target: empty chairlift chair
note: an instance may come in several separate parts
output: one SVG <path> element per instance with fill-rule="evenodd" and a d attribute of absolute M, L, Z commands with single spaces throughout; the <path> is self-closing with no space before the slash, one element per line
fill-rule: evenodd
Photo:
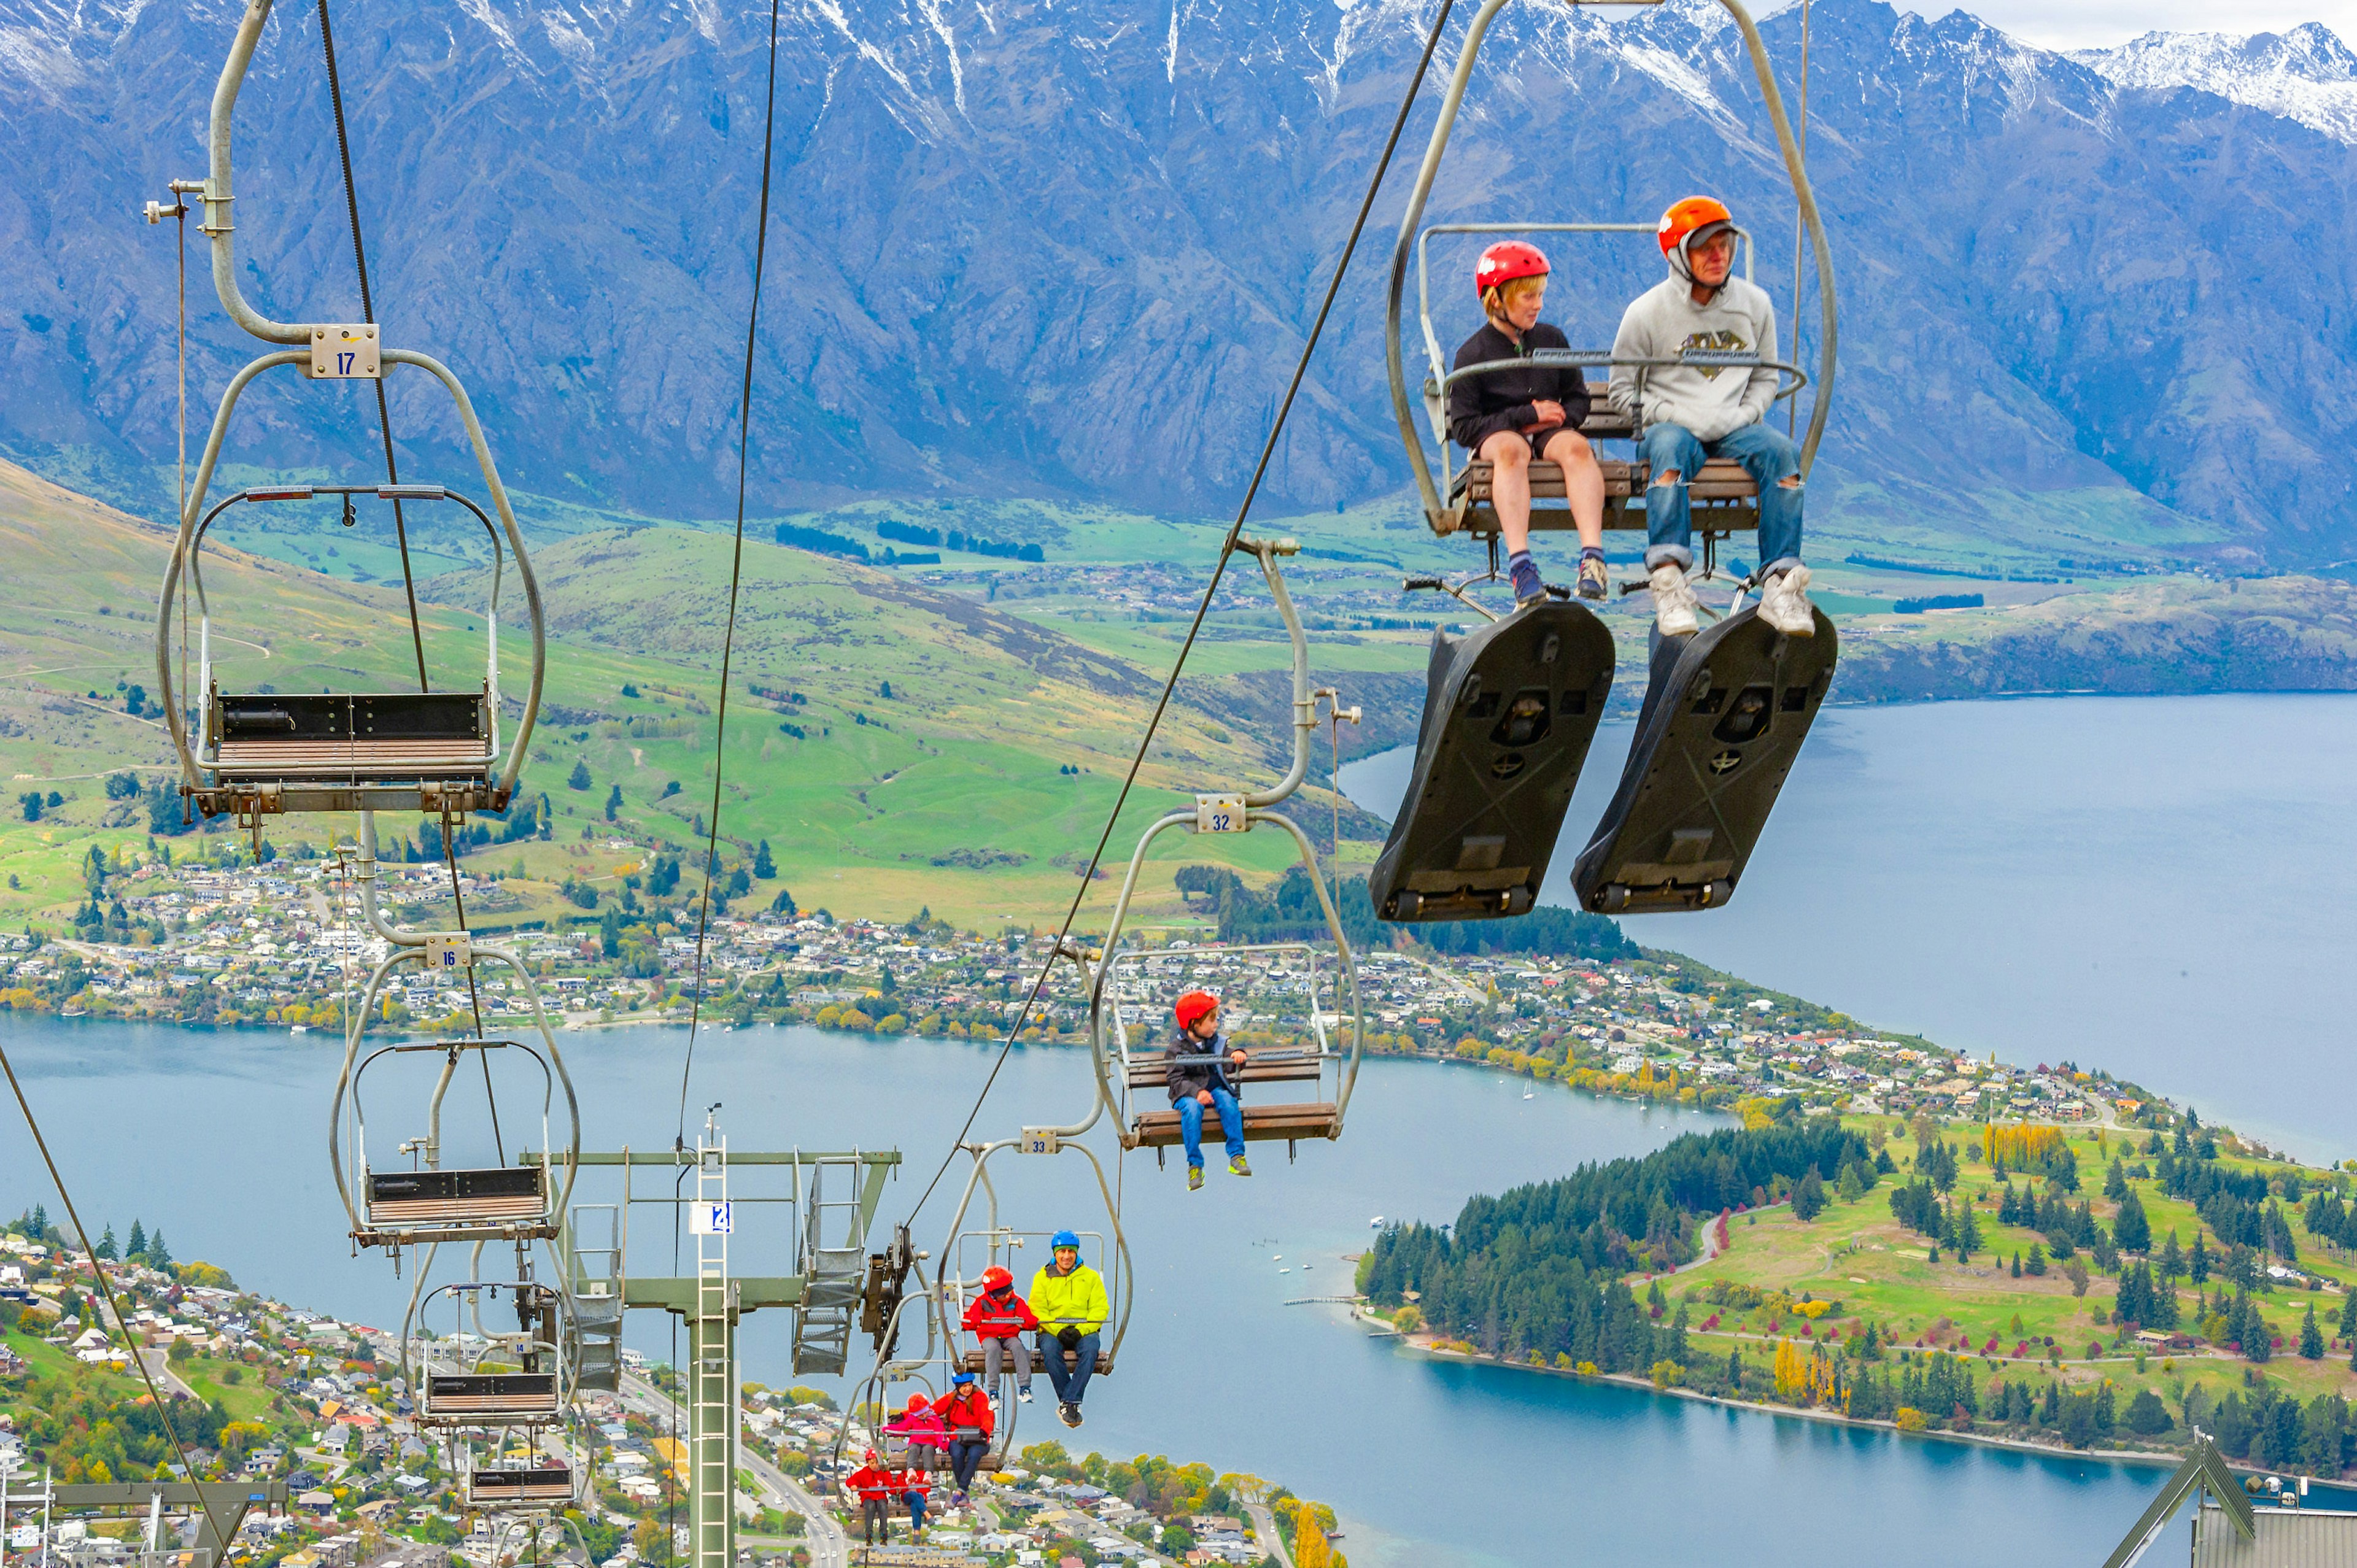
<path fill-rule="evenodd" d="M 441 1285 L 426 1298 L 421 1321 L 430 1321 L 438 1305 L 453 1312 L 453 1333 L 429 1342 L 420 1373 L 417 1420 L 423 1425 L 541 1428 L 562 1420 L 569 1395 L 563 1359 L 564 1329 L 560 1293 L 528 1280 L 515 1283 L 466 1282 Z M 511 1329 L 486 1326 L 483 1311 L 511 1305 L 517 1326 Z"/>
<path fill-rule="evenodd" d="M 262 816 L 286 811 L 412 810 L 434 816 L 507 808 L 536 714 L 544 664 L 538 588 L 518 541 L 505 545 L 487 512 L 464 494 L 438 486 L 285 486 L 242 490 L 219 502 L 194 523 L 179 572 L 167 577 L 157 664 L 183 770 L 183 792 L 199 815 L 227 815 L 258 829 Z M 466 508 L 483 524 L 491 548 L 491 585 L 484 617 L 487 658 L 481 680 L 461 688 L 307 693 L 236 689 L 216 672 L 212 607 L 203 581 L 202 549 L 211 526 L 227 510 L 242 504 L 303 501 L 330 496 L 341 498 L 348 522 L 354 495 L 393 501 L 450 500 Z M 511 546 L 524 587 L 531 625 L 532 678 L 513 744 L 502 750 L 498 631 L 500 592 Z M 169 611 L 183 575 L 199 613 L 196 734 L 185 730 L 168 654 Z"/>
<path fill-rule="evenodd" d="M 511 1039 L 460 1039 L 383 1046 L 361 1061 L 351 1079 L 351 1148 L 361 1209 L 353 1237 L 360 1245 L 398 1248 L 441 1241 L 536 1240 L 556 1236 L 559 1228 L 548 1120 L 555 1080 L 541 1050 Z M 539 1068 L 543 1080 L 539 1147 L 522 1152 L 515 1165 L 444 1166 L 444 1105 L 463 1058 L 473 1053 L 517 1052 Z M 439 1054 L 439 1071 L 427 1099 L 425 1131 L 398 1145 L 411 1165 L 383 1169 L 370 1146 L 362 1090 L 370 1069 L 387 1059 L 413 1058 Z M 578 1115 L 566 1083 L 571 1125 L 568 1149 L 578 1152 Z"/>

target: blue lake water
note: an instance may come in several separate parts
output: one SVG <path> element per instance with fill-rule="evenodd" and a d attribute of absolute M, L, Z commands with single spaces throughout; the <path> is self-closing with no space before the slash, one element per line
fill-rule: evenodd
<path fill-rule="evenodd" d="M 1087 1427 L 1069 1434 L 1029 1406 L 1018 1442 L 1050 1434 L 1111 1454 L 1162 1453 L 1270 1477 L 1340 1509 L 1357 1568 L 1741 1562 L 1779 1568 L 1893 1560 L 1921 1566 L 2098 1562 L 2137 1515 L 2164 1472 L 1924 1442 L 1496 1369 L 1433 1364 L 1360 1334 L 1335 1305 L 1286 1305 L 1299 1296 L 1343 1294 L 1372 1215 L 1451 1219 L 1465 1197 L 1654 1146 L 1704 1118 L 1607 1101 L 1436 1063 L 1372 1062 L 1362 1076 L 1345 1141 L 1305 1148 L 1297 1165 L 1262 1147 L 1249 1182 L 1215 1173 L 1200 1194 L 1136 1156 L 1117 1171 L 1136 1266 L 1137 1305 L 1117 1372 L 1091 1391 Z M 323 1037 L 80 1024 L 0 1015 L 0 1033 L 91 1225 L 162 1227 L 178 1257 L 211 1259 L 273 1294 L 385 1328 L 397 1324 L 408 1289 L 380 1256 L 351 1259 L 324 1150 L 337 1048 Z M 921 1041 L 873 1044 L 793 1028 L 702 1036 L 689 1100 L 694 1120 L 715 1100 L 733 1149 L 898 1144 L 910 1160 L 884 1205 L 896 1217 L 921 1192 L 989 1066 L 984 1047 Z M 668 1148 L 677 1123 L 683 1029 L 565 1035 L 590 1147 Z M 975 1129 L 984 1137 L 1082 1111 L 1091 1080 L 1076 1051 L 1015 1052 Z M 1103 1230 L 1103 1209 L 1078 1155 L 992 1165 L 1009 1224 Z M 731 1247 L 737 1273 L 786 1273 L 791 1252 L 777 1210 L 745 1206 Z M 14 1109 L 0 1118 L 0 1203 L 11 1210 L 50 1197 Z M 759 1313 L 747 1324 L 747 1378 L 787 1381 L 785 1317 Z M 640 1207 L 630 1237 L 634 1271 L 672 1273 L 672 1231 L 664 1210 Z M 955 1187 L 947 1181 L 915 1228 L 919 1245 L 938 1251 Z M 372 1126 L 391 1137 L 412 1131 L 400 1096 L 371 1096 Z M 671 1349 L 665 1319 L 637 1323 L 632 1340 L 658 1356 Z M 482 1132 L 453 1099 L 451 1159 Z M 503 1087 L 503 1123 L 511 1150 L 524 1112 Z M 640 1197 L 669 1185 L 659 1171 L 640 1178 Z M 770 1191 L 748 1170 L 735 1195 Z"/>
<path fill-rule="evenodd" d="M 2357 1155 L 2357 1097 L 2317 1091 L 2343 1074 L 2349 1029 L 2339 985 L 2356 907 L 2357 813 L 2349 810 L 2357 766 L 2357 694 L 2068 698 L 1827 710 L 1818 721 L 1731 904 L 1720 911 L 1630 918 L 1631 936 L 1849 1012 L 1863 1021 L 2024 1064 L 2062 1060 L 2106 1068 L 2277 1145 L 2318 1160 Z M 1615 788 L 1631 727 L 1609 725 L 1594 744 L 1543 898 L 1567 905 L 1569 867 Z M 1412 759 L 1403 749 L 1342 769 L 1351 797 L 1386 818 L 1397 809 Z"/>

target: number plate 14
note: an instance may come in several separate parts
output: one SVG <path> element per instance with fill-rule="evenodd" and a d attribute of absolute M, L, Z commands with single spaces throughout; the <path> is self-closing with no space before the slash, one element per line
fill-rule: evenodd
<path fill-rule="evenodd" d="M 313 326 L 311 332 L 308 375 L 313 379 L 380 379 L 382 375 L 377 326 L 362 324 Z"/>

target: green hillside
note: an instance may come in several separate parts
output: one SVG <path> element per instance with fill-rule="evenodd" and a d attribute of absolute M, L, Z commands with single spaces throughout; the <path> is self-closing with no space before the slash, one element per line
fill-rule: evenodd
<path fill-rule="evenodd" d="M 840 912 L 908 916 L 921 907 L 977 926 L 1060 915 L 1166 671 L 1090 648 L 1044 624 L 893 574 L 754 542 L 747 547 L 721 822 L 731 865 L 768 840 L 779 874 L 756 890 L 765 903 L 779 886 Z M 486 865 L 525 871 L 506 885 L 504 920 L 576 913 L 556 893 L 567 879 L 596 884 L 658 849 L 690 845 L 709 806 L 730 542 L 705 532 L 645 529 L 563 537 L 534 553 L 551 622 L 546 694 L 524 781 L 551 799 L 558 828 L 553 842 L 485 851 Z M 30 823 L 13 809 L 0 832 L 0 920 L 57 919 L 78 899 L 88 843 L 145 840 L 143 803 L 107 801 L 101 780 L 124 768 L 167 775 L 169 746 L 161 721 L 127 713 L 132 697 L 153 694 L 153 603 L 169 543 L 164 531 L 0 465 L 0 544 L 18 581 L 40 585 L 0 606 L 0 767 L 13 777 L 7 796 L 59 794 L 63 802 Z M 358 585 L 231 549 L 209 557 L 217 675 L 229 688 L 398 689 L 414 678 L 399 586 Z M 1241 724 L 1237 692 L 1216 678 L 1184 687 L 1112 850 L 1116 870 L 1139 826 L 1179 800 L 1174 789 L 1263 782 L 1282 766 L 1265 734 Z M 438 684 L 473 684 L 483 670 L 482 576 L 455 572 L 421 583 L 426 651 Z M 523 634 L 513 580 L 502 618 L 503 681 L 511 725 L 523 683 Z M 1274 872 L 1285 846 L 1267 834 L 1222 847 L 1243 870 Z M 351 824 L 308 819 L 272 824 L 279 846 Z M 1167 875 L 1148 886 L 1155 909 L 1178 910 Z M 314 518 L 328 539 L 346 538 L 323 501 Z M 1166 858 L 1207 858 L 1182 837 Z M 603 807 L 616 787 L 622 798 L 610 829 Z M 576 762 L 591 776 L 586 789 L 568 788 Z M 1322 793 L 1306 817 L 1329 815 Z"/>

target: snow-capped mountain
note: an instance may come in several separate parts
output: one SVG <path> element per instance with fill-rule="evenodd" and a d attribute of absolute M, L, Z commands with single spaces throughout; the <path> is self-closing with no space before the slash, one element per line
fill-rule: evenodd
<path fill-rule="evenodd" d="M 780 39 L 776 177 L 754 440 L 756 512 L 861 494 L 1067 496 L 1200 515 L 1233 505 L 1432 16 L 1430 0 L 787 0 Z M 1889 556 L 1962 532 L 2015 561 L 2119 556 L 2289 565 L 2357 556 L 2357 345 L 2349 141 L 2259 97 L 2266 81 L 2331 84 L 2347 51 L 2304 28 L 2183 82 L 2193 45 L 2154 46 L 2139 69 L 2036 50 L 1958 12 L 1931 22 L 1870 0 L 1817 0 L 1813 15 L 1810 147 L 1844 299 L 1842 381 L 1812 516 Z M 373 283 L 389 339 L 435 350 L 467 374 L 514 484 L 542 495 L 693 517 L 725 513 L 733 495 L 735 396 L 757 193 L 768 6 L 752 0 L 334 0 Z M 0 452 L 156 512 L 173 443 L 173 235 L 137 218 L 170 177 L 201 175 L 205 108 L 241 7 L 234 0 L 0 0 Z M 1758 275 L 1790 309 L 1793 206 L 1739 37 L 1707 0 L 1609 14 L 1524 0 L 1491 30 L 1429 219 L 1643 220 L 1697 188 L 1723 193 L 1756 234 Z M 313 5 L 274 16 L 238 106 L 238 263 L 250 298 L 282 319 L 352 319 L 357 301 Z M 1441 83 L 1428 86 L 1271 478 L 1270 505 L 1318 508 L 1397 490 L 1405 473 L 1383 384 L 1382 306 L 1391 235 Z M 242 472 L 368 469 L 374 411 L 351 390 L 286 381 L 250 398 L 230 447 Z M 1579 342 L 1606 343 L 1623 302 L 1662 275 L 1642 235 L 1561 241 L 1550 311 Z M 199 242 L 190 255 L 197 420 L 252 348 L 219 315 Z M 466 472 L 440 393 L 404 374 L 390 385 L 412 472 Z M 1435 241 L 1436 330 L 1447 349 L 1475 325 L 1468 240 Z M 1764 22 L 1778 75 L 1796 86 L 1798 17 Z M 1436 69 L 1454 66 L 1463 5 Z"/>
<path fill-rule="evenodd" d="M 2070 57 L 2123 87 L 2150 90 L 2189 88 L 2298 122 L 2345 143 L 2357 143 L 2357 58 L 2330 29 L 2313 22 L 2285 32 L 2244 37 L 2210 33 L 2151 33 L 2113 49 L 2073 51 Z"/>

